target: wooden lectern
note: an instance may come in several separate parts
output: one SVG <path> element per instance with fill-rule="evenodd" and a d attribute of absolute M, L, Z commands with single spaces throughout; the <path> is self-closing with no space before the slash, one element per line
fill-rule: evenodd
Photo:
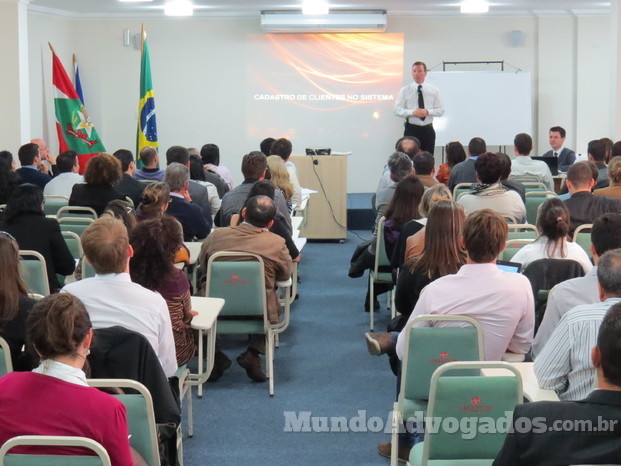
<path fill-rule="evenodd" d="M 299 182 L 302 187 L 317 191 L 317 194 L 311 194 L 309 199 L 306 225 L 299 235 L 308 239 L 342 240 L 346 238 L 347 231 L 347 179 L 346 175 L 347 161 L 346 155 L 331 155 L 329 156 L 292 156 L 289 160 L 296 165 Z"/>

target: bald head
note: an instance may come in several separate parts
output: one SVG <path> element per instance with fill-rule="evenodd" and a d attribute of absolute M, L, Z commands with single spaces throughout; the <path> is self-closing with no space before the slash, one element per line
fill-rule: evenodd
<path fill-rule="evenodd" d="M 46 143 L 42 139 L 38 138 L 34 138 L 30 142 L 37 145 L 38 146 L 40 155 L 43 160 L 47 160 L 49 156 L 49 150 Z"/>
<path fill-rule="evenodd" d="M 276 209 L 273 201 L 269 197 L 262 195 L 255 196 L 248 199 L 245 204 L 243 216 L 246 222 L 254 226 L 261 228 L 269 228 L 276 215 Z"/>

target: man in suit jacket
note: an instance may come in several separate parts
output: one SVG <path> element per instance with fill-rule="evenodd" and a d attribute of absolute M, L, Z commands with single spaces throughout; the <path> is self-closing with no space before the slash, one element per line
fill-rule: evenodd
<path fill-rule="evenodd" d="M 468 149 L 469 158 L 464 161 L 459 163 L 452 168 L 448 185 L 451 192 L 452 192 L 457 184 L 464 183 L 477 183 L 477 177 L 474 165 L 476 158 L 487 151 L 486 143 L 482 138 L 476 137 L 469 142 Z"/>
<path fill-rule="evenodd" d="M 549 129 L 549 142 L 552 149 L 542 155 L 545 157 L 558 157 L 558 169 L 562 172 L 567 172 L 569 168 L 576 160 L 576 156 L 574 151 L 565 147 L 564 146 L 566 135 L 565 129 L 559 126 L 555 126 Z"/>
<path fill-rule="evenodd" d="M 41 157 L 38 145 L 34 143 L 28 143 L 21 146 L 18 152 L 19 159 L 22 166 L 16 172 L 20 178 L 22 183 L 28 183 L 37 185 L 43 190 L 46 184 L 52 179 L 47 171 L 47 167 L 41 165 Z"/>
<path fill-rule="evenodd" d="M 134 175 L 136 171 L 136 165 L 131 151 L 124 149 L 119 149 L 112 154 L 121 162 L 122 172 L 122 179 L 116 187 L 117 191 L 122 195 L 130 198 L 134 204 L 135 209 L 139 205 L 142 194 L 147 184 L 134 179 Z"/>
<path fill-rule="evenodd" d="M 191 241 L 195 239 L 205 239 L 211 230 L 212 222 L 212 215 L 205 216 L 199 206 L 194 203 L 188 190 L 189 182 L 189 168 L 173 161 L 166 169 L 165 181 L 169 186 L 171 200 L 166 213 L 175 217 L 182 224 L 184 236 L 184 241 Z"/>
<path fill-rule="evenodd" d="M 591 350 L 591 359 L 597 371 L 598 388 L 581 401 L 555 402 L 536 402 L 517 405 L 513 417 L 513 428 L 508 434 L 502 448 L 493 464 L 496 466 L 550 464 L 618 464 L 621 456 L 621 303 L 613 306 L 605 316 L 599 330 L 596 346 Z"/>
<path fill-rule="evenodd" d="M 265 279 L 268 313 L 269 320 L 273 323 L 278 322 L 279 301 L 276 292 L 276 281 L 289 279 L 291 275 L 291 259 L 283 238 L 269 231 L 276 215 L 276 208 L 274 203 L 268 196 L 256 196 L 249 199 L 242 210 L 244 222 L 238 226 L 216 229 L 203 243 L 199 256 L 199 263 L 205 271 L 210 256 L 217 252 L 224 251 L 238 251 L 254 253 L 259 255 L 263 258 L 265 269 Z M 237 359 L 238 363 L 246 370 L 249 377 L 256 381 L 265 381 L 266 377 L 262 370 L 259 354 L 265 352 L 265 341 L 263 335 L 252 335 L 246 352 L 242 353 Z"/>

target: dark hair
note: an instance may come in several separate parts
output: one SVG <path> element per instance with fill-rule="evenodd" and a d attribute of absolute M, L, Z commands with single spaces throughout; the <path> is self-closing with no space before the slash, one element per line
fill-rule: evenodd
<path fill-rule="evenodd" d="M 435 161 L 433 155 L 426 151 L 421 151 L 416 154 L 413 159 L 413 164 L 416 174 L 421 175 L 431 175 L 434 169 L 435 165 Z"/>
<path fill-rule="evenodd" d="M 608 164 L 608 163 L 612 157 L 612 148 L 614 143 L 613 142 L 610 138 L 605 137 L 600 139 L 600 141 L 604 144 L 605 152 L 605 163 Z"/>
<path fill-rule="evenodd" d="M 8 200 L 5 216 L 6 223 L 12 223 L 13 220 L 19 216 L 25 214 L 36 214 L 44 217 L 44 214 L 42 208 L 44 196 L 41 188 L 37 185 L 26 183 L 16 187 L 11 194 Z"/>
<path fill-rule="evenodd" d="M 504 218 L 497 213 L 489 209 L 483 209 L 472 213 L 467 217 L 464 224 L 463 233 L 464 243 L 470 259 L 477 263 L 483 263 L 492 262 L 505 247 L 508 233 L 508 227 Z"/>
<path fill-rule="evenodd" d="M 292 144 L 287 138 L 281 138 L 274 141 L 271 147 L 270 151 L 270 155 L 276 155 L 280 156 L 283 160 L 287 160 L 290 156 L 292 151 Z"/>
<path fill-rule="evenodd" d="M 601 357 L 600 362 L 604 379 L 609 383 L 616 386 L 621 386 L 621 303 L 617 303 L 608 309 L 599 328 L 597 340 L 597 346 Z"/>
<path fill-rule="evenodd" d="M 19 179 L 17 175 L 11 169 L 11 163 L 4 160 L 0 159 L 0 204 L 6 204 L 11 194 L 14 190 L 19 184 Z"/>
<path fill-rule="evenodd" d="M 220 154 L 219 147 L 215 144 L 209 143 L 202 146 L 200 152 L 200 157 L 203 164 L 212 164 L 218 166 L 220 162 Z"/>
<path fill-rule="evenodd" d="M 405 136 L 398 140 L 395 146 L 395 150 L 406 154 L 412 159 L 420 150 L 420 143 L 419 139 L 413 136 Z"/>
<path fill-rule="evenodd" d="M 606 294 L 615 296 L 616 297 L 621 297 L 621 249 L 614 249 L 608 251 L 602 255 L 599 259 L 597 267 L 597 276 L 599 284 Z"/>
<path fill-rule="evenodd" d="M 29 313 L 27 320 L 27 339 L 35 348 L 42 359 L 51 359 L 55 357 L 66 355 L 75 355 L 80 344 L 88 334 L 92 326 L 89 316 L 82 301 L 71 293 L 58 293 L 46 297 L 37 302 Z"/>
<path fill-rule="evenodd" d="M 1 150 L 0 153 L 0 160 L 5 161 L 9 167 L 9 169 L 11 168 L 13 161 L 13 157 L 12 153 L 6 150 Z"/>
<path fill-rule="evenodd" d="M 27 295 L 27 288 L 20 275 L 19 247 L 15 239 L 10 236 L 6 232 L 0 231 L 0 262 L 2 265 L 0 268 L 0 330 L 5 322 L 10 321 L 14 319 L 18 312 L 19 306 L 19 297 Z"/>
<path fill-rule="evenodd" d="M 567 256 L 566 241 L 570 226 L 570 214 L 564 202 L 557 198 L 553 198 L 545 201 L 542 205 L 537 221 L 537 227 L 540 233 L 547 239 L 546 252 L 549 257 L 553 257 L 556 250 L 560 247 L 560 254 L 563 259 Z"/>
<path fill-rule="evenodd" d="M 518 153 L 522 155 L 529 155 L 531 151 L 533 146 L 532 137 L 525 133 L 520 133 L 515 136 L 514 141 L 514 145 Z"/>
<path fill-rule="evenodd" d="M 593 172 L 591 166 L 595 165 L 590 162 L 583 161 L 572 164 L 567 173 L 567 179 L 571 184 L 577 188 L 583 188 L 588 186 L 593 180 Z"/>
<path fill-rule="evenodd" d="M 18 157 L 22 166 L 33 165 L 36 157 L 39 156 L 39 146 L 34 143 L 28 143 L 21 146 L 18 151 Z"/>
<path fill-rule="evenodd" d="M 195 180 L 202 181 L 206 181 L 205 170 L 203 166 L 203 162 L 202 159 L 195 155 L 191 155 L 189 160 L 190 164 L 190 179 Z"/>
<path fill-rule="evenodd" d="M 130 261 L 130 274 L 133 281 L 153 291 L 159 291 L 164 284 L 171 276 L 175 270 L 173 261 L 176 253 L 183 241 L 183 235 L 182 226 L 176 218 L 168 215 L 163 215 L 140 223 L 133 229 L 129 236 L 129 241 L 134 250 L 134 254 Z"/>
<path fill-rule="evenodd" d="M 476 156 L 481 154 L 487 151 L 486 143 L 481 137 L 476 137 L 471 139 L 468 145 L 468 149 L 471 156 Z"/>
<path fill-rule="evenodd" d="M 557 132 L 559 133 L 561 138 L 563 139 L 566 137 L 566 133 L 565 129 L 559 126 L 555 126 L 550 128 L 549 132 Z"/>
<path fill-rule="evenodd" d="M 119 149 L 112 154 L 121 162 L 121 166 L 122 172 L 127 172 L 131 163 L 134 162 L 134 158 L 132 152 L 126 149 Z M 144 164 L 144 159 L 143 162 Z"/>
<path fill-rule="evenodd" d="M 271 147 L 274 142 L 277 139 L 269 137 L 261 141 L 260 146 L 260 150 L 263 154 L 267 156 L 271 154 Z"/>
<path fill-rule="evenodd" d="M 511 172 L 511 160 L 509 156 L 507 154 L 503 153 L 496 153 L 501 164 L 501 173 L 500 180 L 506 180 L 509 176 Z"/>
<path fill-rule="evenodd" d="M 397 185 L 386 212 L 386 219 L 391 220 L 394 225 L 399 226 L 403 225 L 410 220 L 420 218 L 419 209 L 419 205 L 424 192 L 424 186 L 416 175 L 411 174 L 402 179 Z"/>
<path fill-rule="evenodd" d="M 439 200 L 432 206 L 425 229 L 424 249 L 421 255 L 412 257 L 405 262 L 405 266 L 413 273 L 419 272 L 432 279 L 447 275 L 456 273 L 462 265 L 466 262 L 467 254 L 461 242 L 462 229 L 465 217 L 465 212 L 462 206 L 448 200 Z"/>
<path fill-rule="evenodd" d="M 84 181 L 89 184 L 96 185 L 116 185 L 122 178 L 121 164 L 119 160 L 112 155 L 105 153 L 101 153 L 88 161 L 84 175 Z"/>
<path fill-rule="evenodd" d="M 276 217 L 276 208 L 272 199 L 266 196 L 255 196 L 246 200 L 244 207 L 245 207 L 245 221 L 254 226 L 261 228 L 266 228 L 271 221 Z"/>
<path fill-rule="evenodd" d="M 498 182 L 501 177 L 503 168 L 501 160 L 496 154 L 490 152 L 486 152 L 479 155 L 475 161 L 475 169 L 480 181 L 484 184 L 492 184 Z"/>
<path fill-rule="evenodd" d="M 257 151 L 253 151 L 243 156 L 241 170 L 245 181 L 258 181 L 267 169 L 267 157 L 261 152 Z"/>
<path fill-rule="evenodd" d="M 247 199 L 256 196 L 266 196 L 273 200 L 274 200 L 275 196 L 275 187 L 270 180 L 260 180 L 253 184 L 247 197 Z"/>
<path fill-rule="evenodd" d="M 427 71 L 427 67 L 425 63 L 421 61 L 417 61 L 413 63 L 412 68 L 415 66 L 423 66 L 425 70 L 426 71 Z"/>
<path fill-rule="evenodd" d="M 620 156 L 621 156 L 621 141 L 618 141 L 614 143 L 612 149 L 611 157 Z"/>
<path fill-rule="evenodd" d="M 166 155 L 167 165 L 169 165 L 174 162 L 179 163 L 183 165 L 187 165 L 189 161 L 189 152 L 187 148 L 181 146 L 175 145 L 177 146 L 172 146 L 166 151 Z"/>
<path fill-rule="evenodd" d="M 131 232 L 134 227 L 136 226 L 137 222 L 136 216 L 133 208 L 128 201 L 116 199 L 109 202 L 101 215 L 109 215 L 117 219 L 122 220 L 128 232 Z"/>
<path fill-rule="evenodd" d="M 460 163 L 466 160 L 467 156 L 464 148 L 462 144 L 457 141 L 447 143 L 445 148 L 446 152 L 446 158 L 449 169 Z"/>
<path fill-rule="evenodd" d="M 604 162 L 606 155 L 606 148 L 604 143 L 600 140 L 591 140 L 588 144 L 587 151 L 596 162 Z"/>
<path fill-rule="evenodd" d="M 142 162 L 145 166 L 147 166 L 153 163 L 155 159 L 155 158 L 158 154 L 156 149 L 150 146 L 145 146 L 147 147 L 142 148 L 139 153 L 139 157 Z"/>
<path fill-rule="evenodd" d="M 600 216 L 593 221 L 593 226 L 591 232 L 591 241 L 597 255 L 601 257 L 606 252 L 613 249 L 621 248 L 621 214 L 617 213 L 607 213 Z"/>
<path fill-rule="evenodd" d="M 77 165 L 78 161 L 77 154 L 74 150 L 67 150 L 58 155 L 56 162 L 57 171 L 61 173 L 66 173 L 71 172 L 73 168 Z"/>

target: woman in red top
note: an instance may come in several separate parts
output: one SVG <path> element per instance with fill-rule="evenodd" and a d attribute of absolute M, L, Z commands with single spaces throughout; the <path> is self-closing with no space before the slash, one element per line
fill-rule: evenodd
<path fill-rule="evenodd" d="M 441 164 L 435 176 L 439 183 L 448 184 L 452 168 L 457 164 L 466 160 L 466 153 L 463 146 L 460 142 L 454 141 L 447 144 L 445 148 L 446 152 L 446 163 Z"/>

